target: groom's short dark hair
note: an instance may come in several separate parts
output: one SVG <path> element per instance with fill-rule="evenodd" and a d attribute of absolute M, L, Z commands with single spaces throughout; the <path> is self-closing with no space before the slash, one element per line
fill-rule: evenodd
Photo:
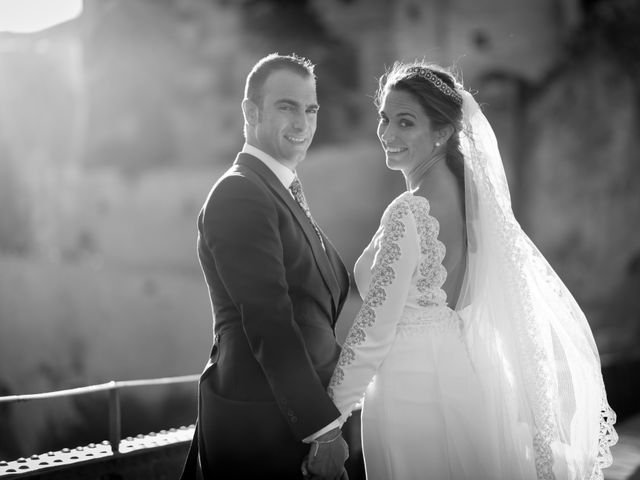
<path fill-rule="evenodd" d="M 316 78 L 314 71 L 315 65 L 309 60 L 294 53 L 290 55 L 280 55 L 277 53 L 271 53 L 258 61 L 247 76 L 244 98 L 250 100 L 260 108 L 262 107 L 263 93 L 263 86 L 270 74 L 276 71 L 283 70 L 287 70 L 298 74 L 304 78 Z"/>

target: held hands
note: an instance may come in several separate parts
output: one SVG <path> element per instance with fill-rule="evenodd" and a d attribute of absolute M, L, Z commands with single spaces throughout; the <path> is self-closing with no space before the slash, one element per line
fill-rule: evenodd
<path fill-rule="evenodd" d="M 335 428 L 319 437 L 311 443 L 310 451 L 302 465 L 303 478 L 313 480 L 319 479 L 326 480 L 337 480 L 343 478 L 347 479 L 344 463 L 349 458 L 348 447 L 339 428 Z"/>

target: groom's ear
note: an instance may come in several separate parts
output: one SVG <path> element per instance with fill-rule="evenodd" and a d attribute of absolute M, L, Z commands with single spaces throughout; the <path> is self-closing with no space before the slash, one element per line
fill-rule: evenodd
<path fill-rule="evenodd" d="M 259 108 L 252 100 L 245 98 L 242 102 L 242 109 L 244 118 L 246 123 L 254 127 L 259 121 Z"/>

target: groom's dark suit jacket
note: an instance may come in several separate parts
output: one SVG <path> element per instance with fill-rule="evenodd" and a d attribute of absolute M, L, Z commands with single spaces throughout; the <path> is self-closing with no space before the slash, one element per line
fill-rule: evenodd
<path fill-rule="evenodd" d="M 312 224 L 284 186 L 267 166 L 251 155 L 240 153 L 233 166 L 214 185 L 198 218 L 198 256 L 209 290 L 215 320 L 214 327 L 215 339 L 210 358 L 200 379 L 198 431 L 191 450 L 199 448 L 199 456 L 205 478 L 300 478 L 300 465 L 309 448 L 301 440 L 324 427 L 340 415 L 325 391 L 341 350 L 335 340 L 334 327 L 348 292 L 348 274 L 334 247 L 324 235 L 325 251 Z M 186 465 L 184 479 L 193 470 L 193 451 Z"/>

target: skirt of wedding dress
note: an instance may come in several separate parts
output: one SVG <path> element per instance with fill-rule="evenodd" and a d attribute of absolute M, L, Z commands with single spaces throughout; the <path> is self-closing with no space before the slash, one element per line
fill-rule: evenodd
<path fill-rule="evenodd" d="M 522 458 L 514 461 L 514 445 L 504 446 L 502 429 L 495 417 L 500 405 L 489 405 L 484 399 L 481 386 L 482 376 L 492 374 L 475 370 L 458 328 L 452 325 L 434 327 L 427 325 L 400 325 L 394 344 L 374 380 L 366 391 L 362 413 L 362 440 L 367 480 L 470 480 L 523 479 L 536 478 L 535 468 L 531 461 Z"/>

